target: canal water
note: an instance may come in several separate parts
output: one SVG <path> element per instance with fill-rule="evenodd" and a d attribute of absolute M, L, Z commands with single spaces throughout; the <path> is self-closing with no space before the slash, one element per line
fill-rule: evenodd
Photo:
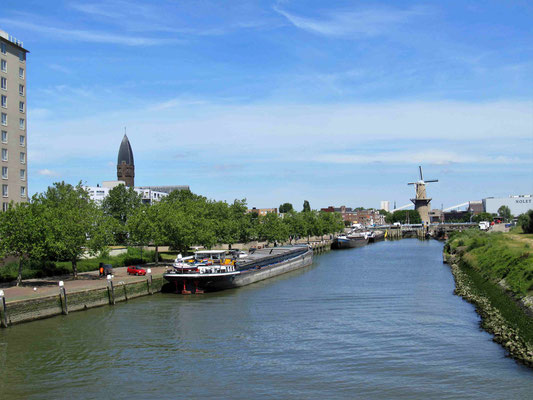
<path fill-rule="evenodd" d="M 331 252 L 316 257 L 312 267 L 242 288 L 213 294 L 186 297 L 169 294 L 159 294 L 119 304 L 11 327 L 0 331 L 0 399 L 145 399 L 149 398 L 310 399 L 531 399 L 533 395 L 533 372 L 506 357 L 502 348 L 491 341 L 491 336 L 479 329 L 479 319 L 472 306 L 453 294 L 454 282 L 448 266 L 442 264 L 442 243 L 408 239 L 394 242 L 382 242 L 360 248 Z"/>

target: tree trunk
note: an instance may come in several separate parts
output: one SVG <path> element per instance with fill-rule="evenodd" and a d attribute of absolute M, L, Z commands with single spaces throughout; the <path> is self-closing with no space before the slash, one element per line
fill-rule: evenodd
<path fill-rule="evenodd" d="M 18 270 L 17 281 L 16 286 L 20 286 L 20 285 L 22 281 L 22 273 L 23 263 L 23 259 L 22 255 L 19 259 L 19 265 Z"/>
<path fill-rule="evenodd" d="M 72 261 L 72 265 L 73 275 L 74 279 L 77 279 L 77 259 L 73 259 Z"/>
<path fill-rule="evenodd" d="M 158 259 L 159 257 L 158 245 L 156 245 L 155 248 L 155 264 L 158 265 L 159 261 Z"/>

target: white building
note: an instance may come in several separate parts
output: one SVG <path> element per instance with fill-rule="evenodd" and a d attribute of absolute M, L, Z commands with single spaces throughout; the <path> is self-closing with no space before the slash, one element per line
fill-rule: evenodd
<path fill-rule="evenodd" d="M 380 209 L 382 209 L 388 212 L 390 212 L 390 202 L 388 201 L 381 201 L 380 205 Z"/>
<path fill-rule="evenodd" d="M 91 199 L 100 204 L 108 195 L 110 190 L 117 186 L 125 183 L 122 181 L 104 181 L 101 186 L 84 186 L 83 188 L 88 192 Z M 164 197 L 168 196 L 168 193 L 157 191 L 151 189 L 143 188 L 134 188 L 135 192 L 136 192 L 142 196 L 142 202 L 148 204 L 152 204 L 159 201 Z"/>
<path fill-rule="evenodd" d="M 504 205 L 509 207 L 512 215 L 516 217 L 524 213 L 533 208 L 533 195 L 512 195 L 505 198 L 496 198 L 492 197 L 483 199 L 482 201 L 485 212 L 489 213 L 493 213 L 497 214 L 499 208 Z"/>

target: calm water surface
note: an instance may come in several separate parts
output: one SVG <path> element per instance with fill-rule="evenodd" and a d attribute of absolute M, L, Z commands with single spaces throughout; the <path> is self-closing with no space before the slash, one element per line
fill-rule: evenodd
<path fill-rule="evenodd" d="M 396 399 L 533 399 L 533 372 L 505 357 L 505 353 L 479 326 L 479 319 L 472 306 L 453 295 L 453 279 L 448 267 L 442 264 L 442 244 L 432 241 L 424 242 L 415 239 L 379 243 L 361 248 L 332 252 L 317 257 L 310 268 L 239 289 L 200 296 L 155 295 L 118 304 L 0 330 L 0 399 L 96 399 L 197 398 Z"/>

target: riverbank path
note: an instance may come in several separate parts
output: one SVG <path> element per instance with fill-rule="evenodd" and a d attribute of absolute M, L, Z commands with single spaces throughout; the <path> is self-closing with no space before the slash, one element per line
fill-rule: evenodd
<path fill-rule="evenodd" d="M 63 281 L 66 289 L 67 293 L 73 293 L 107 287 L 107 281 L 106 277 L 99 277 L 99 271 L 91 271 L 78 274 L 78 279 L 74 279 L 71 275 L 23 280 L 21 287 L 4 285 L 0 289 L 4 291 L 5 298 L 7 303 L 12 301 L 34 299 L 59 294 L 59 281 Z M 131 283 L 146 280 L 147 276 L 136 276 L 127 274 L 127 267 L 113 268 L 113 281 L 116 285 L 117 282 Z M 153 278 L 161 277 L 168 267 L 165 264 L 160 266 L 150 266 L 152 274 Z"/>

